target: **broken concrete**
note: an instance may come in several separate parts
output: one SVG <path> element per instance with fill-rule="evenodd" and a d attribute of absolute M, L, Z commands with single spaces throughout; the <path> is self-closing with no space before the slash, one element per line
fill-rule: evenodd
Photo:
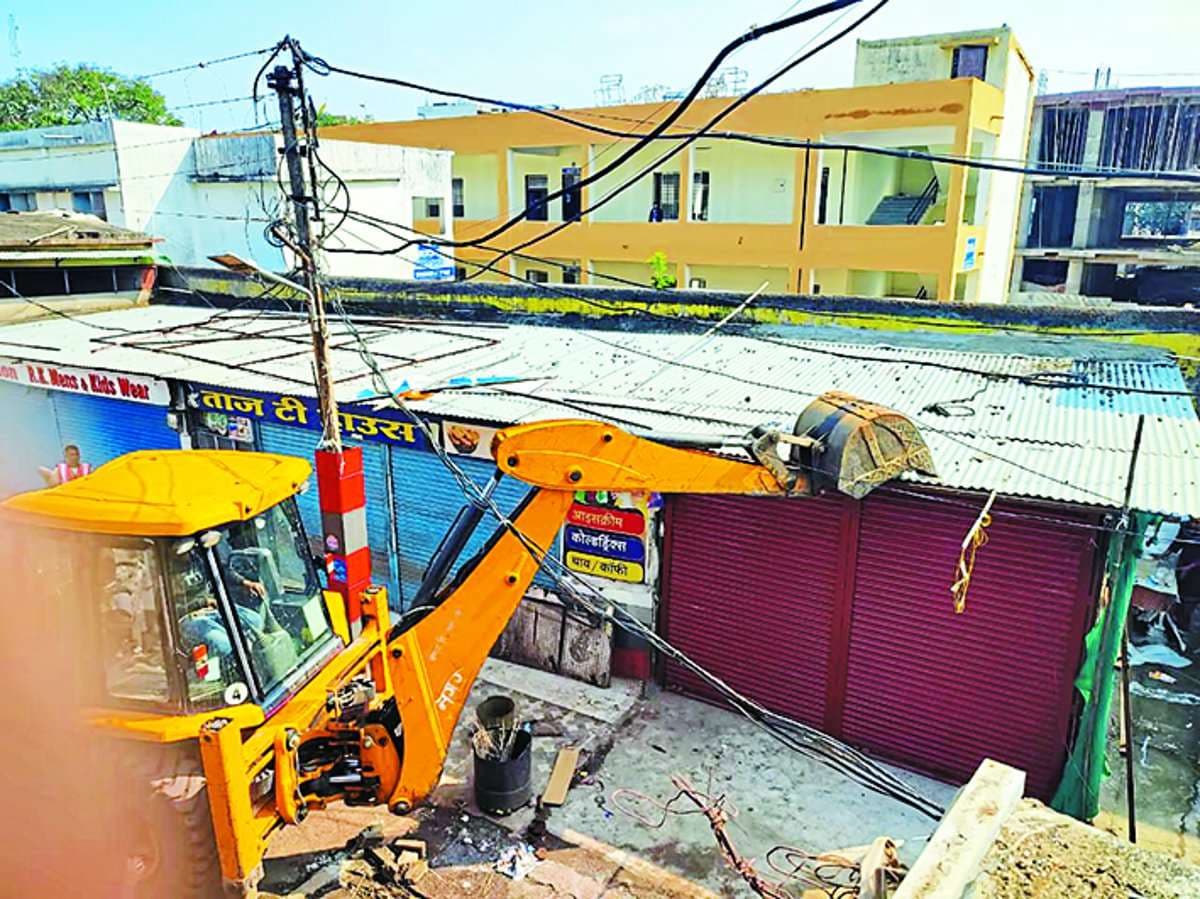
<path fill-rule="evenodd" d="M 1005 823 L 991 851 L 984 858 L 981 873 L 967 896 L 971 899 L 1025 899 L 1030 896 L 1052 896 L 1056 899 L 1179 899 L 1200 896 L 1200 868 L 1124 840 L 1050 810 L 1035 800 L 1025 799 Z"/>

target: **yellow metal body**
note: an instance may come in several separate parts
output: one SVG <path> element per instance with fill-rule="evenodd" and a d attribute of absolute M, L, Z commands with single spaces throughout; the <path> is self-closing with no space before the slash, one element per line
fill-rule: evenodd
<path fill-rule="evenodd" d="M 439 780 L 451 737 L 479 669 L 524 595 L 566 517 L 576 490 L 623 490 L 764 495 L 810 495 L 810 481 L 801 474 L 781 482 L 778 472 L 752 462 L 658 444 L 595 421 L 552 421 L 499 431 L 492 449 L 500 469 L 538 488 L 514 515 L 515 530 L 501 531 L 486 551 L 443 595 L 435 609 L 409 628 L 392 628 L 385 590 L 373 587 L 362 594 L 362 632 L 351 641 L 344 616 L 333 615 L 333 629 L 343 640 L 313 677 L 268 717 L 255 705 L 240 705 L 195 715 L 161 715 L 95 710 L 90 719 L 107 732 L 130 739 L 163 743 L 198 739 L 223 876 L 228 884 L 253 887 L 271 833 L 335 799 L 385 803 L 394 811 L 406 812 L 428 795 Z M 5 513 L 41 525 L 88 531 L 160 536 L 187 535 L 262 511 L 294 494 L 310 470 L 306 462 L 287 457 L 245 453 L 165 452 L 137 453 L 67 485 L 6 501 Z M 373 787 L 356 795 L 311 790 L 325 770 L 298 762 L 306 746 L 338 745 L 353 755 Z M 343 714 L 342 698 L 350 689 L 365 697 L 367 716 Z M 256 789 L 268 771 L 273 775 L 273 790 Z M 399 726 L 379 723 L 386 714 L 398 714 Z"/>
<path fill-rule="evenodd" d="M 5 518 L 26 524 L 71 531 L 151 537 L 187 536 L 234 521 L 244 521 L 296 494 L 313 470 L 307 461 L 291 456 L 216 450 L 156 450 L 132 452 L 86 476 L 49 489 L 19 494 L 3 501 Z"/>

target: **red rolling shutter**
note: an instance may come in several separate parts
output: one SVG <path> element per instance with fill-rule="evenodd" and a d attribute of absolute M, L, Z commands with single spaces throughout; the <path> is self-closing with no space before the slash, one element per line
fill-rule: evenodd
<path fill-rule="evenodd" d="M 875 495 L 864 503 L 859 539 L 842 724 L 842 738 L 865 749 L 954 782 L 965 782 L 985 756 L 1025 769 L 1028 794 L 1048 799 L 1061 775 L 1072 699 L 1071 685 L 1077 669 L 1089 602 L 1093 553 L 1091 531 L 1032 519 L 994 515 L 987 544 L 979 550 L 964 613 L 955 614 L 950 593 L 962 539 L 978 513 L 976 509 L 891 495 Z M 998 502 L 997 511 L 1020 509 Z"/>
<path fill-rule="evenodd" d="M 824 719 L 826 671 L 829 658 L 843 501 L 839 498 L 798 500 L 737 497 L 675 496 L 667 503 L 663 627 L 668 640 L 735 688 L 777 712 L 820 727 Z M 715 695 L 698 677 L 671 662 L 665 672 L 667 686 L 709 699 Z"/>

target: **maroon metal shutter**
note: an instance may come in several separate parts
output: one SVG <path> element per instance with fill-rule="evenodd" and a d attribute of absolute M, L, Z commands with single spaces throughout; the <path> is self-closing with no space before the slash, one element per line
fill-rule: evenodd
<path fill-rule="evenodd" d="M 859 539 L 842 726 L 845 740 L 912 768 L 964 783 L 985 756 L 1025 769 L 1029 794 L 1045 799 L 1054 791 L 1064 762 L 1072 693 L 1088 611 L 1093 554 L 1089 530 L 1025 518 L 994 515 L 987 544 L 979 550 L 964 613 L 955 615 L 950 591 L 963 538 L 978 511 L 935 501 L 876 494 L 864 503 Z M 1021 511 L 1021 507 L 997 504 L 998 511 Z M 1056 510 L 1051 517 L 1066 518 L 1069 514 Z"/>
<path fill-rule="evenodd" d="M 667 640 L 726 682 L 771 709 L 821 727 L 825 711 L 825 687 L 839 558 L 838 549 L 842 499 L 779 499 L 736 497 L 674 496 L 667 501 L 662 624 Z M 677 664 L 667 663 L 664 679 L 669 687 L 711 700 L 716 695 L 703 681 Z"/>

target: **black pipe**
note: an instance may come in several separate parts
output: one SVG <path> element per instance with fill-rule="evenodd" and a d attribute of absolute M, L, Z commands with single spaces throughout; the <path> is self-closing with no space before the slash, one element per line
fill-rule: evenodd
<path fill-rule="evenodd" d="M 478 503 L 471 503 L 461 508 L 431 558 L 421 583 L 417 590 L 412 603 L 413 608 L 435 605 L 434 597 L 481 521 L 486 511 L 486 506 L 504 474 L 497 470 L 483 490 L 483 500 Z"/>

